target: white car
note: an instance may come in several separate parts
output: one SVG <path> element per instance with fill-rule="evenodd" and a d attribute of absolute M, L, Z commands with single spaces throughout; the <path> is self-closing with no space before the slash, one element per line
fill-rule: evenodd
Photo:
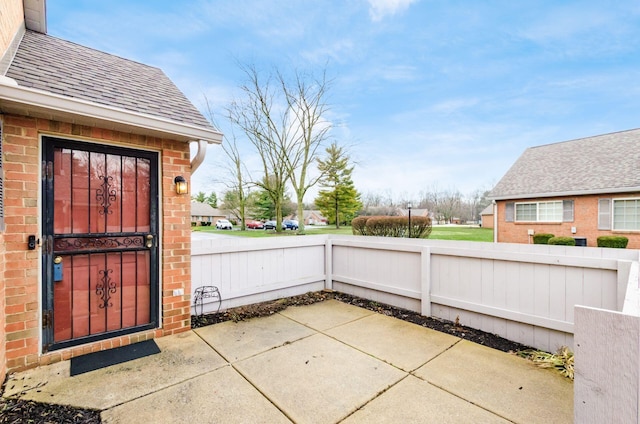
<path fill-rule="evenodd" d="M 225 219 L 219 219 L 216 223 L 216 228 L 219 229 L 225 229 L 232 230 L 233 228 L 233 226 L 230 221 L 229 221 Z"/>

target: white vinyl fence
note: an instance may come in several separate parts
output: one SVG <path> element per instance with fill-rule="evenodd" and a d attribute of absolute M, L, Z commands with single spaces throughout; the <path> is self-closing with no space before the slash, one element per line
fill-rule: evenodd
<path fill-rule="evenodd" d="M 234 238 L 194 242 L 192 249 L 192 291 L 201 286 L 217 286 L 222 296 L 222 309 L 289 296 L 326 288 L 417 311 L 425 315 L 453 321 L 457 319 L 464 325 L 496 334 L 517 342 L 552 352 L 564 345 L 573 347 L 574 319 L 574 304 L 613 311 L 622 309 L 631 265 L 638 255 L 637 251 L 575 247 L 415 240 L 349 236 L 305 236 L 263 239 Z M 210 312 L 218 307 L 216 302 L 208 302 L 201 307 L 204 312 Z"/>
<path fill-rule="evenodd" d="M 585 423 L 616 422 L 640 422 L 640 323 L 639 250 L 623 249 L 398 239 L 348 236 L 306 236 L 266 239 L 233 238 L 218 240 L 195 240 L 192 245 L 192 296 L 199 287 L 216 285 L 222 297 L 222 303 L 206 298 L 201 310 L 207 312 L 295 295 L 327 288 L 420 312 L 425 315 L 453 321 L 457 319 L 464 325 L 499 335 L 513 341 L 551 352 L 565 345 L 575 350 L 576 376 L 574 386 L 575 422 Z M 193 305 L 193 314 L 202 311 Z"/>

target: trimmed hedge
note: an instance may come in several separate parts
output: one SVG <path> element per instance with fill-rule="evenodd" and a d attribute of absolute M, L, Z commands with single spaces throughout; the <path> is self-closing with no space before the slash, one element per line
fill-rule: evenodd
<path fill-rule="evenodd" d="M 411 228 L 409 232 L 409 226 L 408 217 L 398 216 L 362 216 L 354 219 L 351 224 L 353 234 L 360 235 L 386 237 L 409 237 L 409 233 L 411 238 L 428 238 L 432 230 L 431 220 L 427 217 L 411 217 Z"/>
<path fill-rule="evenodd" d="M 620 248 L 626 248 L 628 244 L 628 238 L 623 236 L 601 236 L 597 238 L 597 247 Z"/>
<path fill-rule="evenodd" d="M 548 244 L 551 245 L 558 245 L 575 246 L 576 242 L 574 238 L 570 237 L 553 237 L 548 240 Z"/>
<path fill-rule="evenodd" d="M 553 238 L 554 236 L 553 234 L 545 233 L 540 233 L 538 234 L 534 234 L 533 237 L 533 243 L 536 244 L 548 244 L 549 239 Z"/>

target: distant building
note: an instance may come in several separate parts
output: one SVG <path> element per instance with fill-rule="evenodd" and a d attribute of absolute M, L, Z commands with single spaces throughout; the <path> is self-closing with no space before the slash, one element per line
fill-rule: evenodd
<path fill-rule="evenodd" d="M 191 201 L 191 219 L 192 225 L 211 225 L 215 225 L 219 219 L 227 219 L 227 216 L 221 211 L 212 207 L 208 204 L 199 202 Z"/>
<path fill-rule="evenodd" d="M 481 226 L 484 228 L 493 228 L 494 226 L 494 213 L 493 211 L 494 207 L 492 203 L 485 208 L 481 211 L 480 216 L 481 214 Z"/>
<path fill-rule="evenodd" d="M 493 189 L 489 197 L 496 201 L 497 224 L 496 237 L 497 242 L 529 243 L 534 233 L 543 233 L 580 238 L 589 246 L 596 246 L 598 236 L 621 235 L 629 239 L 628 248 L 640 249 L 640 163 L 638 157 L 640 150 L 640 129 L 636 129 L 528 148 L 518 159 Z"/>

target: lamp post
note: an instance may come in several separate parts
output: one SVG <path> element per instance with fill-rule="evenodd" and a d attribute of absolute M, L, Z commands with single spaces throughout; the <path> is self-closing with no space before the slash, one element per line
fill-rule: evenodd
<path fill-rule="evenodd" d="M 409 202 L 407 206 L 408 210 L 408 237 L 411 238 L 411 210 L 412 206 Z"/>

